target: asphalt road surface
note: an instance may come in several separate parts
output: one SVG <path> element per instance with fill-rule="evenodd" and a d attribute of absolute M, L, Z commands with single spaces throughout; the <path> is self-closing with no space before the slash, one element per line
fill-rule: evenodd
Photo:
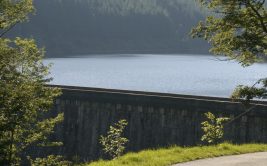
<path fill-rule="evenodd" d="M 259 153 L 255 153 L 239 155 L 229 156 L 220 157 L 207 159 L 203 159 L 185 163 L 177 164 L 173 166 L 267 166 L 267 152 L 261 152 Z"/>

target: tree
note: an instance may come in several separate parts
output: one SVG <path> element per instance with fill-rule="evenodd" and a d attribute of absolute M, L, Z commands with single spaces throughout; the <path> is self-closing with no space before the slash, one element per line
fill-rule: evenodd
<path fill-rule="evenodd" d="M 265 0 L 199 0 L 200 4 L 215 13 L 207 17 L 205 21 L 201 21 L 192 31 L 193 37 L 198 37 L 203 38 L 209 42 L 212 46 L 210 51 L 216 55 L 224 55 L 231 60 L 236 60 L 244 66 L 248 66 L 256 62 L 263 60 L 267 55 L 267 9 Z M 267 79 L 261 79 L 251 87 L 247 86 L 239 86 L 232 95 L 233 98 L 243 98 L 249 101 L 255 97 L 259 98 L 266 97 L 267 93 Z"/>
<path fill-rule="evenodd" d="M 51 79 L 48 77 L 49 71 L 49 66 L 45 66 L 42 62 L 44 54 L 44 50 L 37 47 L 33 39 L 25 39 L 17 38 L 14 40 L 4 38 L 4 36 L 14 25 L 27 19 L 27 15 L 34 10 L 32 3 L 32 0 L 0 0 L 0 28 L 1 32 L 0 43 L 0 155 L 0 165 L 20 165 L 21 160 L 25 160 L 28 155 L 27 150 L 29 147 L 38 145 L 43 146 L 50 144 L 48 141 L 49 134 L 53 133 L 53 129 L 56 124 L 63 120 L 63 114 L 60 114 L 55 117 L 49 118 L 45 118 L 45 115 L 49 110 L 54 100 L 54 98 L 60 94 L 60 90 L 58 89 L 45 86 Z"/>

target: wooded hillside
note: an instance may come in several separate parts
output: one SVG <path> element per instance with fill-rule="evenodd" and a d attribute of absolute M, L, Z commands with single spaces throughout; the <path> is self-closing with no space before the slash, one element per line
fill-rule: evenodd
<path fill-rule="evenodd" d="M 193 0 L 35 0 L 36 11 L 36 15 L 32 16 L 29 22 L 14 28 L 9 34 L 9 36 L 23 36 L 36 38 L 40 46 L 46 46 L 47 56 L 52 57 L 60 57 L 69 55 L 73 55 L 95 53 L 186 53 L 208 53 L 208 46 L 205 41 L 191 39 L 188 34 L 193 26 L 201 19 L 203 19 L 204 15 L 197 3 Z"/>

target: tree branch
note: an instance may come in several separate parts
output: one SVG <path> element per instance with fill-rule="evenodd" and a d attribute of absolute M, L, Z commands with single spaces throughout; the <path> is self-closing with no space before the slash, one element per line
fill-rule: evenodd
<path fill-rule="evenodd" d="M 0 38 L 1 38 L 13 28 L 17 25 L 18 22 L 17 22 L 12 25 L 10 27 L 0 34 Z"/>
<path fill-rule="evenodd" d="M 243 116 L 252 111 L 254 111 L 252 110 L 258 106 L 256 105 L 253 106 L 248 109 L 244 111 L 246 112 L 244 112 L 240 114 L 230 121 L 225 124 L 225 126 L 229 125 L 230 124 Z"/>
<path fill-rule="evenodd" d="M 250 0 L 248 0 L 247 3 L 248 7 L 250 7 L 256 15 L 260 22 L 262 28 L 265 33 L 267 33 L 267 27 L 264 22 L 264 19 L 258 11 L 250 2 Z"/>

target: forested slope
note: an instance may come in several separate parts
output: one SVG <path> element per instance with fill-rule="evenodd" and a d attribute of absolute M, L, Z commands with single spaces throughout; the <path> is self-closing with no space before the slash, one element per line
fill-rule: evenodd
<path fill-rule="evenodd" d="M 188 34 L 192 26 L 196 24 L 199 20 L 203 18 L 203 11 L 200 11 L 199 7 L 194 0 L 36 0 L 35 5 L 37 10 L 35 15 L 31 17 L 30 22 L 16 27 L 8 34 L 13 37 L 18 36 L 32 36 L 37 39 L 40 46 L 45 46 L 47 51 L 47 56 L 52 57 L 58 57 L 72 55 L 95 53 L 207 53 L 208 46 L 204 41 L 192 40 Z"/>

